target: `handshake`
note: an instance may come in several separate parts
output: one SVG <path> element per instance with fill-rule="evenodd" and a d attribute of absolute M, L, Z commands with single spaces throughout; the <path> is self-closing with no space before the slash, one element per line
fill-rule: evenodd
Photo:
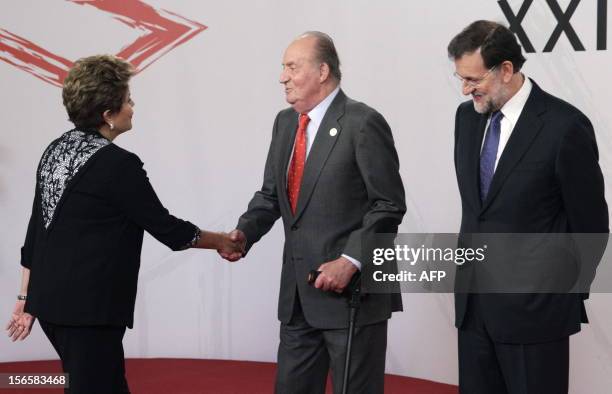
<path fill-rule="evenodd" d="M 216 248 L 220 256 L 230 262 L 234 262 L 242 258 L 245 252 L 246 242 L 246 235 L 240 230 L 236 229 L 228 233 L 218 233 L 219 238 L 217 247 Z"/>
<path fill-rule="evenodd" d="M 337 293 L 342 293 L 349 283 L 354 274 L 358 271 L 357 266 L 342 255 L 334 260 L 325 262 L 319 266 L 317 270 L 319 273 L 312 285 L 316 288 L 325 291 L 333 291 Z M 238 261 L 244 256 L 246 249 L 246 236 L 241 230 L 235 229 L 228 233 L 209 233 L 208 249 L 216 249 L 220 256 L 226 260 L 232 262 Z M 206 238 L 206 233 L 203 233 L 202 239 Z"/>

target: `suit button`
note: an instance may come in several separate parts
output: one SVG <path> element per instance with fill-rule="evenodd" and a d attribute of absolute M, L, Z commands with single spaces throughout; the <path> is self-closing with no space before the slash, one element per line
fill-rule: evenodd
<path fill-rule="evenodd" d="M 292 231 L 297 231 L 299 227 L 297 225 L 293 225 L 291 228 Z"/>

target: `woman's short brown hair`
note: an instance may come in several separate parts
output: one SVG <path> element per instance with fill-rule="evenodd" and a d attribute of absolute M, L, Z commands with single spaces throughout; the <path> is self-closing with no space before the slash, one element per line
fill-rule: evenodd
<path fill-rule="evenodd" d="M 132 66 L 126 61 L 111 55 L 98 55 L 78 59 L 70 70 L 64 81 L 62 94 L 63 103 L 67 110 L 70 121 L 78 128 L 97 128 L 104 123 L 103 114 L 107 109 L 114 113 L 120 111 L 128 90 L 128 84 L 133 72 Z"/>

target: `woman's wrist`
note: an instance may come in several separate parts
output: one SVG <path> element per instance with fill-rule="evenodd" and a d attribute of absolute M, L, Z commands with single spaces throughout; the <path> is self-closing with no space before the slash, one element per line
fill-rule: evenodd
<path fill-rule="evenodd" d="M 221 249 L 224 245 L 224 233 L 218 232 L 211 232 L 210 234 L 212 235 L 213 239 L 212 245 L 211 249 Z"/>
<path fill-rule="evenodd" d="M 212 249 L 218 249 L 222 247 L 223 243 L 223 233 L 201 230 L 201 235 L 197 245 L 196 246 L 197 248 Z"/>

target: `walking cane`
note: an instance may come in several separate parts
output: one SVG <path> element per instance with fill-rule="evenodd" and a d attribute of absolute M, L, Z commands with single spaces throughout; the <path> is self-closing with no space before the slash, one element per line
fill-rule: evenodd
<path fill-rule="evenodd" d="M 345 363 L 343 375 L 342 394 L 347 394 L 349 385 L 349 377 L 353 337 L 354 335 L 357 312 L 360 306 L 361 290 L 361 279 L 360 270 L 353 275 L 353 276 L 342 294 L 347 297 L 349 312 L 349 325 L 346 346 Z M 307 281 L 310 285 L 314 285 L 316 279 L 321 272 L 319 271 L 313 270 L 309 272 Z"/>

